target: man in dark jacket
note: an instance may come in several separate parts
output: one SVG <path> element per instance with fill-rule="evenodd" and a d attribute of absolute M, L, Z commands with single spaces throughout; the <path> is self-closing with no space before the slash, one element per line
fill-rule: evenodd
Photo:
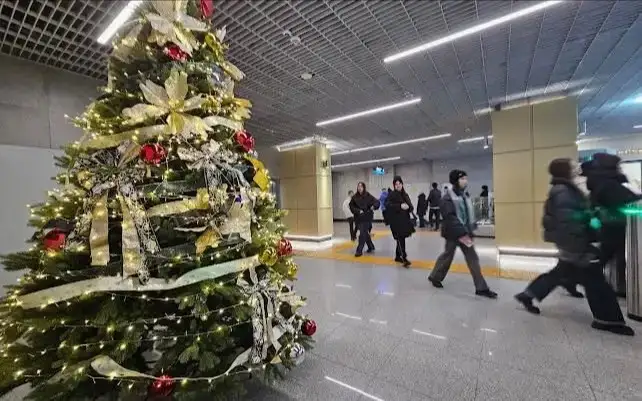
<path fill-rule="evenodd" d="M 367 252 L 369 253 L 374 252 L 375 248 L 371 238 L 370 232 L 372 228 L 372 223 L 374 215 L 374 210 L 378 209 L 380 205 L 379 201 L 367 191 L 365 183 L 359 182 L 357 186 L 357 192 L 353 196 L 349 204 L 350 209 L 354 215 L 355 223 L 357 225 L 359 232 L 359 236 L 358 245 L 355 254 L 356 258 L 362 256 L 364 245 L 367 245 Z"/>
<path fill-rule="evenodd" d="M 442 195 L 441 191 L 438 188 L 438 183 L 432 183 L 432 188 L 427 199 L 429 206 L 429 223 L 435 230 L 439 230 L 440 224 L 440 206 Z"/>
<path fill-rule="evenodd" d="M 473 279 L 477 295 L 493 299 L 497 297 L 497 293 L 490 290 L 482 274 L 479 258 L 474 247 L 473 236 L 476 225 L 472 203 L 465 191 L 467 184 L 467 174 L 460 170 L 452 170 L 449 175 L 449 180 L 453 187 L 443 197 L 440 210 L 443 218 L 441 232 L 446 241 L 444 251 L 438 258 L 428 280 L 437 288 L 443 288 L 442 282 L 445 278 L 452 263 L 456 249 L 460 248 L 464 254 L 465 259 Z"/>
<path fill-rule="evenodd" d="M 550 271 L 541 275 L 532 282 L 524 292 L 516 295 L 516 299 L 525 306 L 529 312 L 539 314 L 539 309 L 532 304 L 533 299 L 541 300 L 566 278 L 578 279 L 585 288 L 588 301 L 594 317 L 592 327 L 598 329 L 626 335 L 634 335 L 633 330 L 626 325 L 614 292 L 605 280 L 598 257 L 599 251 L 592 244 L 595 240 L 595 233 L 591 225 L 592 214 L 589 208 L 589 203 L 582 192 L 574 183 L 574 167 L 570 159 L 555 159 L 550 163 L 549 172 L 552 176 L 550 192 L 544 206 L 544 216 L 542 221 L 545 241 L 554 243 L 558 247 L 559 260 L 557 266 Z"/>
<path fill-rule="evenodd" d="M 626 235 L 626 218 L 620 209 L 639 200 L 639 196 L 623 185 L 628 181 L 625 175 L 620 171 L 620 163 L 621 159 L 617 156 L 604 153 L 598 153 L 593 156 L 591 167 L 585 175 L 587 179 L 586 184 L 589 191 L 592 205 L 600 210 L 601 229 L 600 233 L 601 255 L 600 259 L 604 265 L 614 260 L 618 287 L 615 290 L 618 295 L 624 297 L 626 293 L 626 280 L 625 276 L 626 266 L 625 251 Z"/>

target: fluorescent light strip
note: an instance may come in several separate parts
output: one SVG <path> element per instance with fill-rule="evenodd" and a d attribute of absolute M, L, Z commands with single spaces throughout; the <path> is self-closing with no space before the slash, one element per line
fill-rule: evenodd
<path fill-rule="evenodd" d="M 376 149 L 385 148 L 403 145 L 421 142 L 438 139 L 446 138 L 452 135 L 449 133 L 425 137 L 402 141 L 395 142 L 379 145 L 370 146 L 348 150 L 335 152 L 331 153 L 332 156 L 359 152 Z"/>
<path fill-rule="evenodd" d="M 486 137 L 482 136 L 478 137 L 476 137 L 461 139 L 456 142 L 460 143 L 466 143 L 482 141 L 486 139 Z"/>
<path fill-rule="evenodd" d="M 355 387 L 349 385 L 331 377 L 325 375 L 325 379 L 352 391 L 362 395 L 374 401 L 384 401 L 384 400 L 368 393 L 362 390 Z"/>
<path fill-rule="evenodd" d="M 638 103 L 642 103 L 642 96 L 639 96 L 635 98 L 634 101 L 634 102 Z"/>
<path fill-rule="evenodd" d="M 346 314 L 339 312 L 334 313 L 339 316 L 351 319 L 358 320 L 362 320 L 362 317 L 351 315 Z"/>
<path fill-rule="evenodd" d="M 558 4 L 562 2 L 561 0 L 555 0 L 553 1 L 545 1 L 518 11 L 507 14 L 503 16 L 475 26 L 446 36 L 435 40 L 409 49 L 384 58 L 384 63 L 389 63 L 439 46 L 479 32 L 514 20 L 539 11 Z"/>
<path fill-rule="evenodd" d="M 636 125 L 632 127 L 635 129 L 641 129 L 642 127 L 642 125 Z"/>
<path fill-rule="evenodd" d="M 142 0 L 130 0 L 127 4 L 108 26 L 100 35 L 96 40 L 101 44 L 106 44 L 123 24 L 132 16 L 136 9 L 138 7 L 142 4 Z"/>
<path fill-rule="evenodd" d="M 316 123 L 316 126 L 319 127 L 328 125 L 352 119 L 366 116 L 402 107 L 418 103 L 421 101 L 421 98 L 415 98 L 410 100 L 400 102 L 363 111 L 327 120 L 321 121 Z"/>
<path fill-rule="evenodd" d="M 427 332 L 422 331 L 415 329 L 411 330 L 415 333 L 422 335 L 431 337 L 442 340 L 446 340 L 447 338 L 447 337 Z"/>
<path fill-rule="evenodd" d="M 369 160 L 357 162 L 332 165 L 331 168 L 337 168 L 351 166 L 356 166 L 360 165 L 378 163 L 392 161 L 401 159 L 400 155 L 395 157 L 392 157 L 380 159 Z"/>
<path fill-rule="evenodd" d="M 301 148 L 310 145 L 314 143 L 327 143 L 327 138 L 317 135 L 312 136 L 301 139 L 288 142 L 277 145 L 275 147 L 279 152 L 291 150 Z"/>

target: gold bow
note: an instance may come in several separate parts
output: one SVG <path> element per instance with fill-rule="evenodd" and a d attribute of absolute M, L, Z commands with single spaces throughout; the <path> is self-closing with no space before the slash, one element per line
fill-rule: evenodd
<path fill-rule="evenodd" d="M 262 191 L 266 191 L 269 187 L 270 180 L 268 176 L 267 172 L 262 162 L 255 158 L 250 156 L 246 156 L 246 159 L 250 161 L 254 168 L 255 172 L 253 180 L 259 187 Z"/>
<path fill-rule="evenodd" d="M 191 55 L 193 51 L 198 47 L 199 43 L 190 31 L 200 31 L 204 32 L 208 30 L 207 24 L 197 19 L 187 15 L 187 0 L 176 0 L 172 1 L 164 0 L 155 0 L 151 2 L 153 8 L 156 12 L 147 12 L 146 17 L 151 24 L 153 31 L 148 40 L 156 43 L 161 46 L 168 42 L 174 43 L 180 47 L 183 51 Z"/>

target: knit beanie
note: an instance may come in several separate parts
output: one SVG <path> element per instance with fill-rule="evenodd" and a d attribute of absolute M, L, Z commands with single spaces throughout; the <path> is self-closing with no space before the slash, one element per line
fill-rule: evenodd
<path fill-rule="evenodd" d="M 454 169 L 456 170 L 452 170 L 449 174 L 449 182 L 454 186 L 458 186 L 458 182 L 460 178 L 468 176 L 467 175 L 466 171 Z"/>
<path fill-rule="evenodd" d="M 559 158 L 551 161 L 548 169 L 551 176 L 555 178 L 570 179 L 572 176 L 572 169 L 571 160 L 567 158 Z"/>
<path fill-rule="evenodd" d="M 403 181 L 401 177 L 402 176 L 394 176 L 393 181 L 393 186 L 396 182 L 400 182 L 403 186 Z"/>

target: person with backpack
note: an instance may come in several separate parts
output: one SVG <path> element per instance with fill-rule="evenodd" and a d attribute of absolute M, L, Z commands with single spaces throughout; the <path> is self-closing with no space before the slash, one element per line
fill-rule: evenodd
<path fill-rule="evenodd" d="M 359 232 L 358 245 L 355 253 L 355 257 L 362 257 L 364 245 L 367 245 L 367 252 L 370 253 L 374 252 L 375 248 L 371 238 L 372 223 L 374 216 L 374 210 L 378 209 L 380 205 L 378 200 L 366 190 L 366 186 L 364 182 L 359 182 L 357 186 L 357 192 L 353 195 L 349 205 L 350 209 L 354 215 L 355 223 Z"/>
<path fill-rule="evenodd" d="M 473 238 L 476 225 L 473 206 L 470 197 L 466 195 L 467 179 L 467 173 L 461 170 L 452 170 L 449 175 L 449 180 L 452 186 L 442 200 L 440 208 L 443 220 L 441 231 L 442 236 L 445 240 L 445 249 L 438 258 L 428 279 L 435 288 L 443 288 L 442 282 L 445 278 L 450 268 L 457 248 L 461 249 L 474 282 L 476 295 L 493 299 L 497 297 L 497 293 L 490 290 L 482 274 L 478 255 L 475 249 Z"/>
<path fill-rule="evenodd" d="M 541 310 L 532 304 L 534 299 L 541 300 L 565 280 L 577 281 L 584 286 L 588 302 L 594 318 L 591 326 L 596 329 L 623 335 L 634 335 L 633 329 L 626 325 L 625 321 L 614 291 L 607 282 L 602 271 L 603 265 L 600 260 L 600 250 L 594 246 L 597 234 L 592 226 L 593 215 L 587 198 L 574 182 L 575 168 L 572 161 L 566 158 L 552 160 L 549 166 L 549 172 L 551 176 L 551 188 L 544 206 L 544 216 L 542 222 L 544 233 L 544 240 L 555 244 L 558 249 L 558 263 L 552 270 L 539 276 L 529 284 L 525 291 L 514 296 L 530 313 L 539 314 Z"/>
<path fill-rule="evenodd" d="M 395 261 L 404 265 L 407 269 L 411 264 L 407 257 L 406 248 L 406 238 L 410 237 L 415 230 L 414 224 L 412 221 L 411 215 L 413 208 L 410 198 L 404 188 L 401 176 L 395 176 L 393 180 L 393 189 L 389 194 L 386 200 L 386 207 L 390 227 L 393 237 L 396 242 Z"/>
<path fill-rule="evenodd" d="M 429 224 L 435 231 L 439 230 L 440 224 L 440 205 L 442 197 L 442 193 L 438 188 L 438 183 L 432 183 L 432 188 L 429 194 L 427 199 L 429 208 L 429 216 L 428 220 Z"/>

